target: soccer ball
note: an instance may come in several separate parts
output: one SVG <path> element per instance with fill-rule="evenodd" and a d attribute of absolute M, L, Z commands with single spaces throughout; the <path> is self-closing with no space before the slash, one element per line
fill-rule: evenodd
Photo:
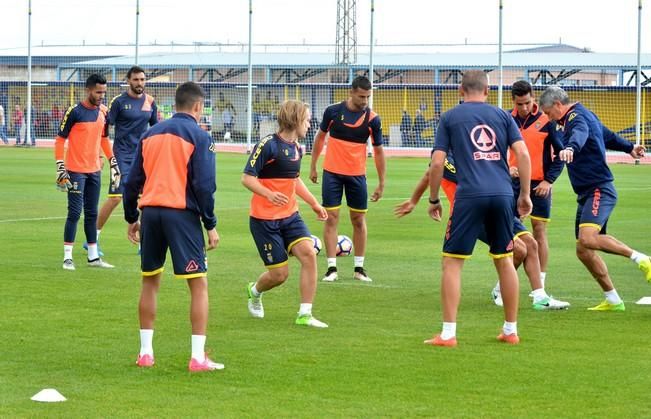
<path fill-rule="evenodd" d="M 313 242 L 313 246 L 315 254 L 319 254 L 322 248 L 322 242 L 320 238 L 314 235 L 311 235 L 312 240 Z"/>
<path fill-rule="evenodd" d="M 338 235 L 337 240 L 336 256 L 340 257 L 341 256 L 346 256 L 350 255 L 353 249 L 353 245 L 352 241 L 348 236 L 344 235 Z"/>

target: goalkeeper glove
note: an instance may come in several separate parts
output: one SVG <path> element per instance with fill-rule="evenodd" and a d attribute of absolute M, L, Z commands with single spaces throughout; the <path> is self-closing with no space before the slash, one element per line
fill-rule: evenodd
<path fill-rule="evenodd" d="M 113 190 L 117 190 L 119 187 L 121 178 L 121 174 L 119 168 L 116 158 L 114 156 L 109 159 L 110 169 L 110 176 L 111 186 Z"/>
<path fill-rule="evenodd" d="M 67 171 L 63 160 L 56 160 L 57 173 L 56 186 L 60 191 L 65 192 L 73 188 L 73 186 L 70 180 L 70 177 Z"/>

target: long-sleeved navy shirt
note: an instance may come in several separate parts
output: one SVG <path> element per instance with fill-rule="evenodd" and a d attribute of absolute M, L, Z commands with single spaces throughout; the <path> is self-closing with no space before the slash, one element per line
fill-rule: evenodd
<path fill-rule="evenodd" d="M 604 126 L 595 114 L 586 108 L 579 102 L 570 107 L 558 122 L 558 127 L 563 131 L 562 140 L 564 148 L 571 148 L 574 154 L 572 163 L 567 164 L 569 178 L 575 193 L 580 194 L 595 186 L 613 181 L 613 176 L 606 162 L 606 149 L 630 153 L 634 147 L 632 143 L 620 137 Z"/>
<path fill-rule="evenodd" d="M 124 209 L 126 222 L 132 223 L 138 220 L 137 205 L 141 208 L 148 206 L 187 209 L 200 215 L 206 231 L 214 228 L 217 222 L 214 212 L 214 194 L 216 190 L 215 156 L 209 134 L 200 128 L 193 116 L 185 113 L 177 113 L 172 118 L 155 125 L 146 132 L 137 147 L 135 159 L 124 187 Z M 139 201 L 138 196 L 142 190 L 142 195 Z"/>

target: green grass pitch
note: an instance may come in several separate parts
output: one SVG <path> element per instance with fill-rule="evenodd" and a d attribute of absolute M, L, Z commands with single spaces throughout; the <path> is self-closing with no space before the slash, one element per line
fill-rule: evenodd
<path fill-rule="evenodd" d="M 263 270 L 248 230 L 248 203 L 251 195 L 239 183 L 245 155 L 219 154 L 217 158 L 218 190 L 215 198 L 221 244 L 209 254 L 211 310 L 207 345 L 213 359 L 226 365 L 225 371 L 193 375 L 187 372 L 190 343 L 187 284 L 172 277 L 168 263 L 161 289 L 155 339 L 156 367 L 146 370 L 136 368 L 135 360 L 139 346 L 137 308 L 140 287 L 139 262 L 135 247 L 126 241 L 126 226 L 119 209 L 102 231 L 101 246 L 115 270 L 92 270 L 84 266 L 83 231 L 80 222 L 74 254 L 79 268 L 74 272 L 61 270 L 62 235 L 66 206 L 65 195 L 55 190 L 53 150 L 0 148 L 0 417 L 472 417 L 642 417 L 650 415 L 649 378 L 651 307 L 634 305 L 638 298 L 651 294 L 651 288 L 633 263 L 621 257 L 604 255 L 616 286 L 628 306 L 625 313 L 598 313 L 585 311 L 604 297 L 574 255 L 574 198 L 565 173 L 556 185 L 549 234 L 551 249 L 547 291 L 573 304 L 567 312 L 535 312 L 530 308 L 528 283 L 521 271 L 520 346 L 512 347 L 495 342 L 502 323 L 502 312 L 489 298 L 496 277 L 485 246 L 479 243 L 464 270 L 458 329 L 459 345 L 456 349 L 428 347 L 421 342 L 440 329 L 439 278 L 443 225 L 429 220 L 424 201 L 411 216 L 398 220 L 391 215 L 393 206 L 406 198 L 426 167 L 425 159 L 389 158 L 385 198 L 370 205 L 368 216 L 369 241 L 366 264 L 373 284 L 352 282 L 352 257 L 339 259 L 340 281 L 330 284 L 320 283 L 314 313 L 331 327 L 325 330 L 312 330 L 292 325 L 298 308 L 297 265 L 292 259 L 289 282 L 265 295 L 266 319 L 249 318 L 244 287 Z M 608 231 L 640 251 L 651 252 L 649 219 L 651 166 L 615 165 L 613 169 L 620 198 Z M 55 388 L 69 399 L 64 403 L 35 403 L 29 398 L 43 388 Z M 305 205 L 300 206 L 313 233 L 322 237 L 322 228 Z M 308 156 L 303 163 L 305 183 L 319 197 L 319 189 L 307 180 Z M 339 232 L 352 235 L 350 223 L 344 215 Z M 376 186 L 373 164 L 369 162 L 369 188 Z M 319 274 L 325 271 L 325 256 L 319 256 Z M 108 185 L 105 177 L 101 202 Z"/>

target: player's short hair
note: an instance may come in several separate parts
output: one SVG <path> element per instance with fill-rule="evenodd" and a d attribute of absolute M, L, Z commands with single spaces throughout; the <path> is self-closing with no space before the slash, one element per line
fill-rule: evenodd
<path fill-rule="evenodd" d="M 488 86 L 488 77 L 486 73 L 482 70 L 469 70 L 464 72 L 462 77 L 461 88 L 465 92 L 469 92 L 480 93 L 484 91 Z"/>
<path fill-rule="evenodd" d="M 542 107 L 548 107 L 553 105 L 557 101 L 564 105 L 570 104 L 570 100 L 568 94 L 561 87 L 557 86 L 548 86 L 545 90 L 541 95 L 538 100 L 538 104 Z"/>
<path fill-rule="evenodd" d="M 196 102 L 201 101 L 205 98 L 205 93 L 202 87 L 198 84 L 192 81 L 188 81 L 178 86 L 175 95 L 175 106 L 177 111 L 181 111 L 190 110 Z"/>
<path fill-rule="evenodd" d="M 133 74 L 144 73 L 145 73 L 145 70 L 139 66 L 135 65 L 134 65 L 127 71 L 126 76 L 127 79 L 130 79 Z"/>
<path fill-rule="evenodd" d="M 280 131 L 291 131 L 297 129 L 304 120 L 309 109 L 309 105 L 307 103 L 297 100 L 285 100 L 280 106 L 277 116 L 277 120 Z"/>
<path fill-rule="evenodd" d="M 94 88 L 96 84 L 106 85 L 108 83 L 107 82 L 106 78 L 99 74 L 91 74 L 87 79 L 85 85 L 86 88 Z"/>
<path fill-rule="evenodd" d="M 513 83 L 511 91 L 512 98 L 525 96 L 528 94 L 533 95 L 533 90 L 531 85 L 528 81 L 524 80 L 520 80 Z"/>
<path fill-rule="evenodd" d="M 367 77 L 363 76 L 356 76 L 353 80 L 351 84 L 351 88 L 354 90 L 355 89 L 370 90 L 372 89 L 372 85 L 370 81 Z"/>

